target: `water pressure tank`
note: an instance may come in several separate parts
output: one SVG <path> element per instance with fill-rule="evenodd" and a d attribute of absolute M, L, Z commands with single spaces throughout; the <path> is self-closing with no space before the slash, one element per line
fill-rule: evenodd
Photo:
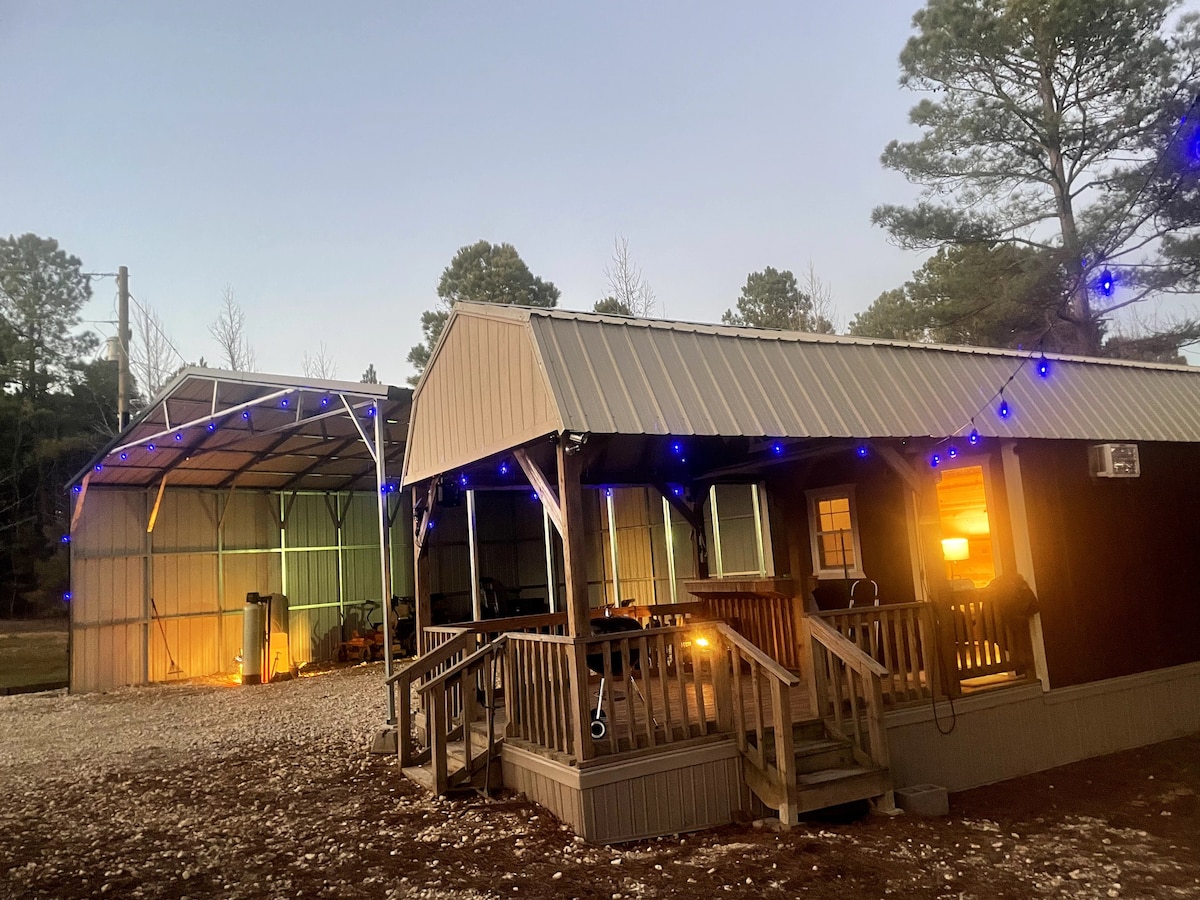
<path fill-rule="evenodd" d="M 262 684 L 262 658 L 265 630 L 265 599 L 254 593 L 248 593 L 243 611 L 242 684 Z"/>

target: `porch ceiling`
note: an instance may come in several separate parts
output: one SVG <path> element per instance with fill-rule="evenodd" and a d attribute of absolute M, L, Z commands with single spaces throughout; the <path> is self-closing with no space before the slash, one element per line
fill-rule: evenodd
<path fill-rule="evenodd" d="M 176 377 L 142 412 L 71 481 L 77 485 L 86 478 L 91 486 L 146 487 L 159 484 L 165 475 L 172 486 L 221 487 L 328 491 L 375 488 L 375 463 L 359 428 L 373 438 L 373 415 L 383 415 L 386 458 L 398 475 L 408 423 L 411 390 L 396 387 L 189 368 Z"/>

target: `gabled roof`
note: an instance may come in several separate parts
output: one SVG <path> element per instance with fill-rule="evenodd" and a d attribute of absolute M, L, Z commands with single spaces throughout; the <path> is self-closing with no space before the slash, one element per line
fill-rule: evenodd
<path fill-rule="evenodd" d="M 325 491 L 376 488 L 374 460 L 362 438 L 360 427 L 374 440 L 374 415 L 383 416 L 387 459 L 398 470 L 407 430 L 412 391 L 390 386 L 187 367 L 166 386 L 71 482 L 76 485 L 86 478 L 91 486 L 156 487 L 166 475 L 171 486 L 252 488 Z"/>
<path fill-rule="evenodd" d="M 461 303 L 456 306 L 416 393 L 405 481 L 411 483 L 554 431 L 657 435 L 705 435 L 798 438 L 939 438 L 964 433 L 973 423 L 983 437 L 1200 442 L 1200 371 L 1190 367 L 1051 355 L 1049 376 L 1041 378 L 1030 353 L 621 317 L 569 311 Z M 1012 414 L 1003 420 L 995 412 L 1001 387 Z"/>

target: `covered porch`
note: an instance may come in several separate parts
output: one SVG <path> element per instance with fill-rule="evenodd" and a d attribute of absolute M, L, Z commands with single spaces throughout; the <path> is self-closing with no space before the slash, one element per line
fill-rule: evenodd
<path fill-rule="evenodd" d="M 618 368 L 624 341 L 656 340 L 658 360 L 686 360 L 695 334 L 605 317 L 459 306 L 416 394 L 404 484 L 413 490 L 415 568 L 421 658 L 391 680 L 399 715 L 399 756 L 406 773 L 435 791 L 500 782 L 525 791 L 598 840 L 625 839 L 719 824 L 737 810 L 776 810 L 786 824 L 804 811 L 860 798 L 892 806 L 885 719 L 889 711 L 1038 677 L 1029 621 L 1017 626 L 983 588 L 1001 570 L 1018 571 L 1019 541 L 1012 538 L 1008 485 L 1020 485 L 1015 456 L 999 443 L 962 453 L 989 477 L 949 495 L 923 460 L 933 442 L 883 431 L 854 439 L 788 423 L 759 404 L 737 409 L 717 385 L 674 385 L 676 411 L 657 396 L 647 405 L 626 390 L 617 401 L 597 388 L 608 372 L 577 378 L 571 363 L 599 345 Z M 942 541 L 952 519 L 982 512 L 965 541 L 977 558 L 962 569 Z M 644 816 L 665 790 L 676 814 L 652 826 Z M 486 376 L 494 370 L 528 373 L 518 393 Z M 613 811 L 636 795 L 641 814 Z"/>

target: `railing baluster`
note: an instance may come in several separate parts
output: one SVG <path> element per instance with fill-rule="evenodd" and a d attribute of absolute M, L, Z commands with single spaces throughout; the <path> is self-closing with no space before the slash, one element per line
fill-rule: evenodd
<path fill-rule="evenodd" d="M 665 637 L 661 632 L 654 636 L 655 660 L 658 672 L 658 679 L 661 691 L 664 721 L 665 741 L 669 743 L 675 741 L 674 730 L 675 725 L 671 710 L 670 683 L 667 659 L 667 645 Z"/>
<path fill-rule="evenodd" d="M 639 671 L 641 675 L 643 703 L 645 715 L 645 733 L 648 747 L 656 746 L 656 736 L 655 715 L 652 689 L 648 675 L 651 663 L 649 649 L 649 642 L 644 634 L 637 639 L 637 649 L 639 661 Z"/>
<path fill-rule="evenodd" d="M 685 740 L 692 737 L 690 712 L 686 687 L 685 663 L 682 648 L 682 638 L 680 632 L 673 632 L 669 638 L 675 663 L 676 684 L 680 701 L 680 719 Z"/>

